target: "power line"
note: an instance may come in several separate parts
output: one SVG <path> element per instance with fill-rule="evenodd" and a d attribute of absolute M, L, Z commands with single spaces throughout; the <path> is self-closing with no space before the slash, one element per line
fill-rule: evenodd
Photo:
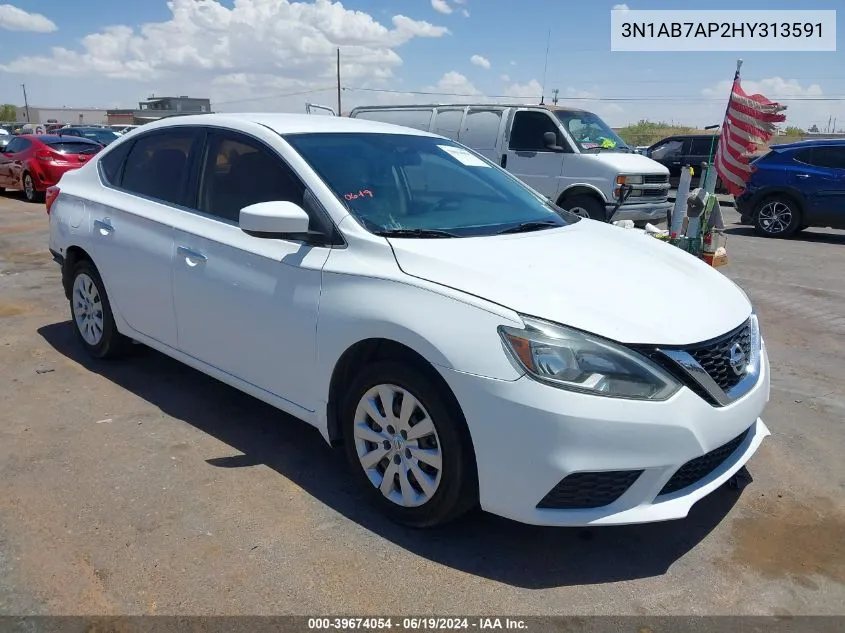
<path fill-rule="evenodd" d="M 684 97 L 662 96 L 638 97 L 578 97 L 560 96 L 560 101 L 594 101 L 617 102 L 636 102 L 640 101 L 651 102 L 701 102 L 724 103 L 728 98 L 714 97 L 705 98 L 701 97 Z M 540 95 L 521 96 L 515 95 L 496 95 L 473 93 L 465 93 L 434 91 L 422 91 L 353 87 L 344 87 L 343 89 L 349 91 L 375 92 L 397 94 L 467 97 L 481 97 L 501 99 L 537 99 Z M 845 96 L 815 97 L 797 97 L 785 95 L 768 95 L 770 99 L 784 101 L 845 101 Z"/>
<path fill-rule="evenodd" d="M 272 99 L 299 96 L 334 90 L 333 86 L 328 87 L 312 89 L 287 93 L 279 93 L 257 97 L 256 97 L 218 102 L 214 102 L 215 106 L 249 102 Z"/>

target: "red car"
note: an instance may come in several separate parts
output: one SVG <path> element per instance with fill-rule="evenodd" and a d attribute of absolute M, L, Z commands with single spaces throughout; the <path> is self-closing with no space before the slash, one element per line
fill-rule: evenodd
<path fill-rule="evenodd" d="M 13 138 L 5 148 L 0 148 L 0 191 L 7 189 L 23 189 L 26 199 L 31 202 L 39 202 L 44 200 L 46 190 L 51 186 L 56 185 L 65 172 L 82 166 L 102 149 L 102 145 L 84 138 L 50 135 L 20 135 Z"/>

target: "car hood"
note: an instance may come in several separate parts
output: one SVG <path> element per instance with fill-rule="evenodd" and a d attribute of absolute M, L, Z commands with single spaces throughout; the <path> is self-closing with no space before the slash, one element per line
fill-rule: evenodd
<path fill-rule="evenodd" d="M 623 343 L 682 345 L 713 339 L 740 325 L 753 310 L 745 293 L 724 275 L 686 252 L 642 233 L 588 220 L 582 220 L 566 227 L 505 236 L 446 239 L 389 239 L 399 266 L 406 274 L 468 293 L 527 315 L 578 328 Z"/>
<path fill-rule="evenodd" d="M 603 152 L 587 152 L 581 154 L 610 166 L 620 173 L 656 175 L 657 174 L 668 175 L 669 171 L 666 167 L 655 161 L 642 155 L 633 153 L 622 153 L 605 151 Z"/>

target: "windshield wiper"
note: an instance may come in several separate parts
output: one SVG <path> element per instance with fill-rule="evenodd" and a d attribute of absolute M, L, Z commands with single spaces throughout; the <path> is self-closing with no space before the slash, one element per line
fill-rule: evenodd
<path fill-rule="evenodd" d="M 423 229 L 417 228 L 415 229 L 389 229 L 377 231 L 374 234 L 384 237 L 392 237 L 425 238 L 454 238 L 459 236 L 453 233 L 447 231 L 432 229 Z"/>
<path fill-rule="evenodd" d="M 500 231 L 496 234 L 500 235 L 526 232 L 540 230 L 550 227 L 564 226 L 565 225 L 552 221 L 529 221 Z"/>

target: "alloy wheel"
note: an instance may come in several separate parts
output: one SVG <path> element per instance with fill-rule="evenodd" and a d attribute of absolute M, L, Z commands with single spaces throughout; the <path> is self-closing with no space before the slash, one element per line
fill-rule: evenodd
<path fill-rule="evenodd" d="M 373 486 L 386 498 L 397 505 L 409 508 L 418 507 L 430 501 L 437 491 L 441 481 L 442 461 L 441 443 L 433 422 L 422 403 L 408 390 L 392 384 L 379 384 L 369 389 L 360 399 L 355 412 L 353 435 L 359 462 Z"/>
<path fill-rule="evenodd" d="M 79 273 L 74 280 L 72 295 L 72 308 L 75 323 L 84 340 L 90 345 L 95 346 L 99 344 L 104 334 L 104 318 L 102 301 L 96 284 L 90 276 L 84 273 Z"/>
<path fill-rule="evenodd" d="M 35 196 L 35 191 L 34 184 L 32 178 L 29 174 L 25 174 L 23 181 L 24 187 L 24 191 L 25 195 L 28 200 L 33 200 Z"/>
<path fill-rule="evenodd" d="M 758 212 L 758 222 L 761 229 L 765 232 L 773 235 L 777 235 L 785 232 L 791 224 L 793 217 L 793 210 L 785 203 L 778 200 L 774 200 L 763 205 Z"/>

